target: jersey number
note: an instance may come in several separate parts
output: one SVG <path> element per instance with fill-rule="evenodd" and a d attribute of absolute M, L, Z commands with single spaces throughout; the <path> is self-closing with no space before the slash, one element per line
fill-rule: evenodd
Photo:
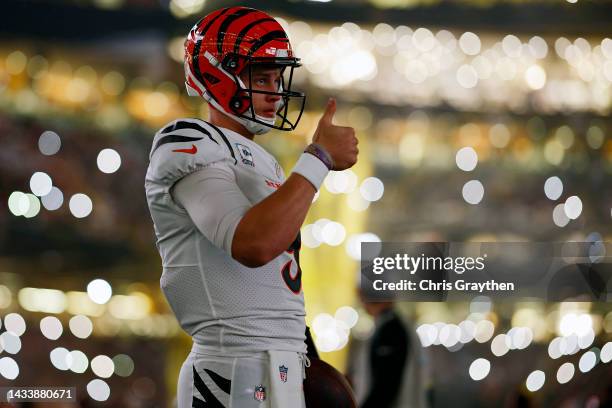
<path fill-rule="evenodd" d="M 291 275 L 291 267 L 294 260 L 289 260 L 283 267 L 281 271 L 282 278 L 289 289 L 296 295 L 300 293 L 301 289 L 301 281 L 302 273 L 299 262 L 299 253 L 301 246 L 301 237 L 299 233 L 295 240 L 286 252 L 293 256 L 296 263 L 297 268 L 297 272 L 293 278 Z"/>

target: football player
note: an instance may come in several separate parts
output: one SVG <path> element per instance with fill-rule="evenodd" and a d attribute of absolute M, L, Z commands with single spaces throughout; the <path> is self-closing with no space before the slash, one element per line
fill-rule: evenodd
<path fill-rule="evenodd" d="M 161 288 L 182 328 L 193 337 L 193 347 L 180 372 L 178 388 L 178 407 L 304 407 L 302 383 L 307 363 L 305 339 L 304 300 L 299 262 L 300 240 L 299 232 L 316 192 L 329 171 L 348 169 L 357 162 L 358 144 L 353 128 L 337 126 L 331 123 L 337 103 L 330 98 L 310 144 L 306 147 L 287 179 L 275 158 L 254 141 L 254 137 L 272 129 L 293 130 L 304 108 L 304 94 L 292 90 L 293 72 L 300 64 L 281 25 L 266 13 L 246 7 L 229 7 L 212 12 L 194 25 L 185 42 L 185 75 L 188 94 L 205 98 L 211 111 L 208 120 L 191 118 L 175 120 L 158 131 L 154 138 L 145 182 L 146 194 L 162 262 Z M 297 112 L 296 119 L 290 118 L 291 112 Z"/>

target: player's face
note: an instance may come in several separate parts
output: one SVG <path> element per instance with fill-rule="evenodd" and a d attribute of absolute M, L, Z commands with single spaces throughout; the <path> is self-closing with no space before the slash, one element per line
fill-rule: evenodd
<path fill-rule="evenodd" d="M 259 90 L 271 92 L 278 92 L 281 81 L 281 77 L 282 73 L 281 68 L 261 67 L 254 66 L 252 69 L 251 87 L 255 90 Z M 256 114 L 264 117 L 271 118 L 275 116 L 279 102 L 281 98 L 279 95 L 273 95 L 257 93 L 253 93 L 252 98 L 254 109 Z M 248 70 L 244 70 L 246 71 L 241 78 L 245 84 L 249 84 L 249 79 Z"/>

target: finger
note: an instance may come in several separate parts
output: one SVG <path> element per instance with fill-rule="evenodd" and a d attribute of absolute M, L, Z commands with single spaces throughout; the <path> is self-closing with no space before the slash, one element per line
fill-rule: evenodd
<path fill-rule="evenodd" d="M 336 100 L 333 98 L 329 99 L 322 117 L 321 116 L 320 122 L 323 123 L 331 125 L 332 123 L 333 117 L 336 111 Z"/>

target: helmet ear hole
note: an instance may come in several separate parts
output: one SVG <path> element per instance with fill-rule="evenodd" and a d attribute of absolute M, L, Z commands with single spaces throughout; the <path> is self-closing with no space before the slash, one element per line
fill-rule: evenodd
<path fill-rule="evenodd" d="M 230 101 L 230 106 L 232 110 L 236 113 L 241 114 L 243 113 L 249 108 L 250 104 L 249 97 L 246 95 L 242 95 L 238 94 L 238 95 L 233 96 Z"/>
<path fill-rule="evenodd" d="M 240 65 L 238 56 L 234 54 L 229 54 L 223 59 L 222 63 L 222 67 L 228 72 L 233 74 L 237 74 L 237 72 L 239 69 Z"/>

